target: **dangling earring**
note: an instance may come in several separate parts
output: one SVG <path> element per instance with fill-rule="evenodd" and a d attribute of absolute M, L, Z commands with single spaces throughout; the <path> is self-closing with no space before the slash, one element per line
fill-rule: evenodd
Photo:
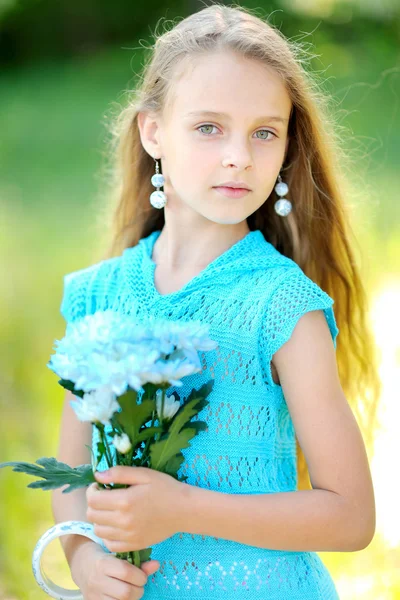
<path fill-rule="evenodd" d="M 159 174 L 159 165 L 156 158 L 154 158 L 156 165 L 156 171 L 151 178 L 151 182 L 153 186 L 157 188 L 157 190 L 151 193 L 150 198 L 150 202 L 152 206 L 158 209 L 162 209 L 166 205 L 167 201 L 167 197 L 165 193 L 158 188 L 164 185 L 165 180 L 163 174 Z"/>
<path fill-rule="evenodd" d="M 290 213 L 292 209 L 292 205 L 290 201 L 285 198 L 281 198 L 284 196 L 287 194 L 289 189 L 286 183 L 283 182 L 280 173 L 278 176 L 278 182 L 274 189 L 278 196 L 282 196 L 279 200 L 276 201 L 274 207 L 277 214 L 281 216 L 286 216 Z"/>

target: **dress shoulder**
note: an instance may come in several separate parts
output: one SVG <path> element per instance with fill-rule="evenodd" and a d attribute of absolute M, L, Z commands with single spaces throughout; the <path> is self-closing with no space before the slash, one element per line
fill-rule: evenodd
<path fill-rule="evenodd" d="M 67 325 L 88 314 L 92 314 L 97 310 L 101 303 L 101 298 L 105 296 L 107 289 L 120 261 L 120 257 L 113 257 L 81 269 L 65 274 L 63 278 L 63 293 L 60 308 L 60 312 L 67 323 Z"/>
<path fill-rule="evenodd" d="M 294 263 L 282 271 L 276 279 L 274 287 L 267 296 L 263 310 L 262 322 L 259 339 L 259 347 L 262 359 L 263 369 L 268 383 L 273 383 L 270 365 L 273 356 L 290 338 L 299 319 L 309 311 L 322 310 L 326 319 L 335 349 L 339 330 L 337 325 L 333 307 L 334 301 L 321 287 L 305 274 L 297 264 Z"/>

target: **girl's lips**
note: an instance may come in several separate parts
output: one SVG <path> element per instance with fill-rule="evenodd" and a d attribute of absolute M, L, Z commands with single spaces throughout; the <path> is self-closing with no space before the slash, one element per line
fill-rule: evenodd
<path fill-rule="evenodd" d="M 241 197 L 245 195 L 251 191 L 245 188 L 234 188 L 222 186 L 217 186 L 213 189 L 215 189 L 223 195 L 229 197 L 236 198 Z"/>

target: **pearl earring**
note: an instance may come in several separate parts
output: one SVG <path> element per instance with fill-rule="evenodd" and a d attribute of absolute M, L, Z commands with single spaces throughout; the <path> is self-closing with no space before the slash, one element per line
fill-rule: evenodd
<path fill-rule="evenodd" d="M 278 182 L 274 189 L 278 196 L 282 196 L 279 200 L 276 201 L 274 207 L 277 214 L 281 216 L 286 216 L 290 213 L 292 209 L 292 205 L 290 201 L 285 198 L 281 198 L 284 196 L 287 194 L 289 189 L 287 184 L 283 182 L 281 177 L 279 173 L 278 178 Z"/>
<path fill-rule="evenodd" d="M 156 165 L 156 171 L 151 178 L 151 182 L 153 186 L 157 188 L 157 190 L 151 193 L 150 198 L 150 202 L 152 206 L 158 209 L 162 209 L 166 205 L 167 201 L 167 197 L 165 193 L 158 188 L 164 185 L 165 180 L 163 174 L 159 174 L 159 165 L 156 158 L 154 158 Z"/>

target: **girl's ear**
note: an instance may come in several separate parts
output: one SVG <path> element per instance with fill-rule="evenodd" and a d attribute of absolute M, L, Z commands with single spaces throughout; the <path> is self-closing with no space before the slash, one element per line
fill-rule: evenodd
<path fill-rule="evenodd" d="M 158 155 L 161 150 L 159 143 L 159 125 L 156 116 L 149 112 L 142 111 L 137 113 L 137 122 L 142 145 L 147 152 L 152 156 Z"/>

